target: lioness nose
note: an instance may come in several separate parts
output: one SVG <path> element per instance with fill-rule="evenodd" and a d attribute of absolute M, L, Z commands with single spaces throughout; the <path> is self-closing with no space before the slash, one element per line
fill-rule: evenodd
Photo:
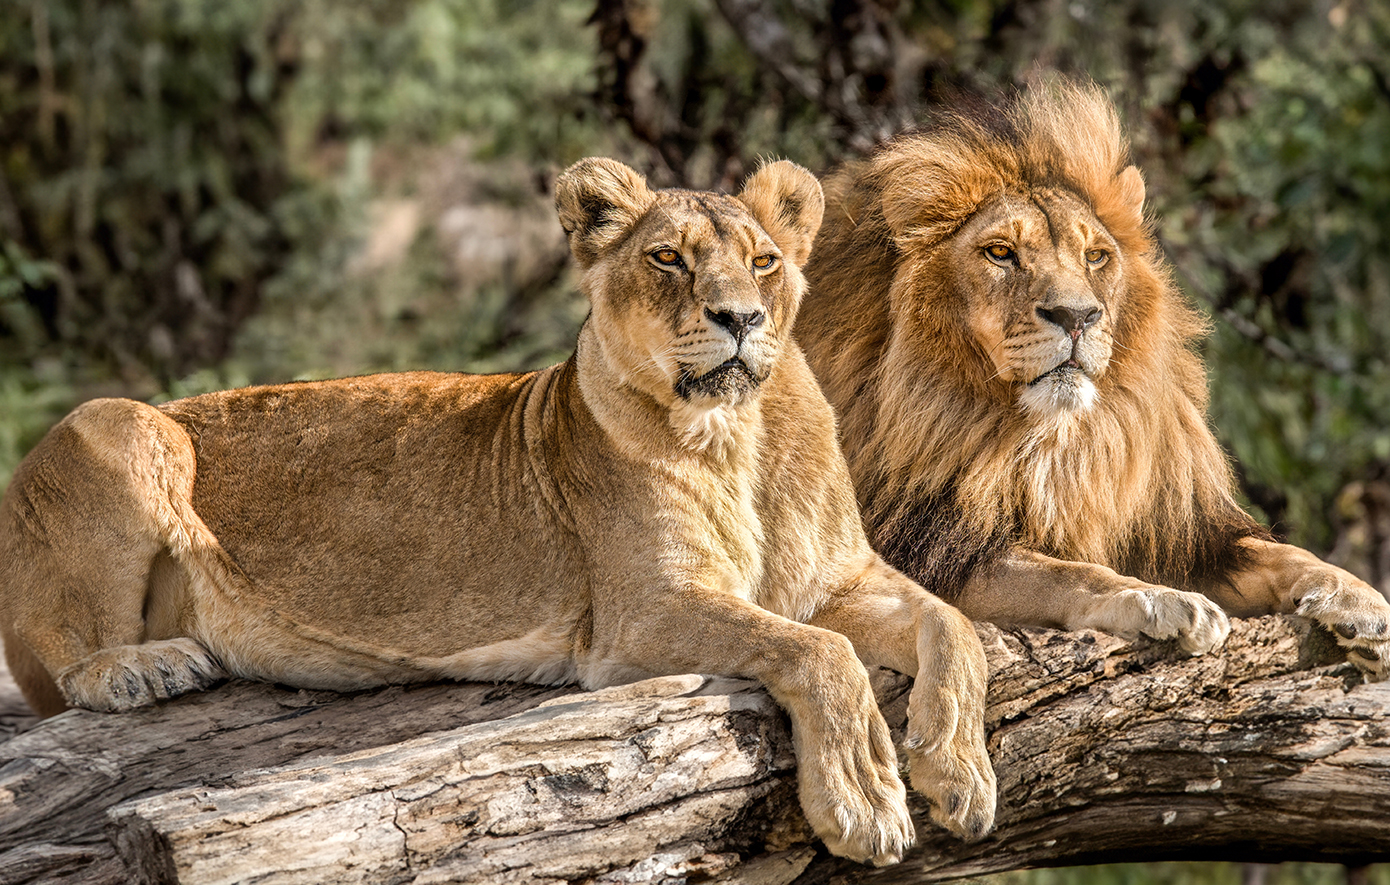
<path fill-rule="evenodd" d="M 1050 308 L 1037 307 L 1037 314 L 1043 319 L 1062 328 L 1066 332 L 1075 337 L 1099 320 L 1103 311 L 1097 307 L 1088 309 L 1084 308 L 1078 309 L 1062 306 Z"/>
<path fill-rule="evenodd" d="M 728 330 L 737 342 L 741 343 L 749 330 L 756 328 L 764 322 L 765 314 L 760 311 L 743 312 L 725 311 L 717 311 L 706 307 L 704 311 L 706 316 L 716 324 Z"/>

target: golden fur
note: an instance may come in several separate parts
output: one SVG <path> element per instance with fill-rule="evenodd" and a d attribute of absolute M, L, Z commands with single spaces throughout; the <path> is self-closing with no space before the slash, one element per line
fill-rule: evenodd
<path fill-rule="evenodd" d="M 649 189 L 640 175 L 612 160 L 587 160 L 560 176 L 555 200 L 593 308 L 570 361 L 535 373 L 486 376 L 410 373 L 226 391 L 153 407 L 126 400 L 93 400 L 74 411 L 25 459 L 0 505 L 0 626 L 9 663 L 31 704 L 45 715 L 72 706 L 121 711 L 210 685 L 224 674 L 341 690 L 436 678 L 578 682 L 590 688 L 668 672 L 707 672 L 758 678 L 790 713 L 799 761 L 801 802 L 816 832 L 838 854 L 878 864 L 897 860 L 913 837 L 895 754 L 860 660 L 915 675 L 907 737 L 913 784 L 933 801 L 937 819 L 960 835 L 979 836 L 993 823 L 995 781 L 983 743 L 985 656 L 968 620 L 882 561 L 867 545 L 829 407 L 789 333 L 805 284 L 800 272 L 822 215 L 822 192 L 810 173 L 785 161 L 759 169 L 738 197 Z"/>
<path fill-rule="evenodd" d="M 1358 666 L 1383 677 L 1389 607 L 1369 586 L 1295 548 L 1276 544 L 1235 503 L 1231 467 L 1206 422 L 1206 377 L 1195 347 L 1205 323 L 1173 286 L 1144 218 L 1144 187 L 1109 101 L 1097 89 L 1055 84 L 997 106 L 964 106 L 827 178 L 827 216 L 806 271 L 811 289 L 797 324 L 797 337 L 841 420 L 841 439 L 873 543 L 887 559 L 978 618 L 1178 637 L 1194 653 L 1219 645 L 1228 630 L 1225 614 L 1196 590 L 1235 614 L 1298 610 L 1336 628 Z"/>

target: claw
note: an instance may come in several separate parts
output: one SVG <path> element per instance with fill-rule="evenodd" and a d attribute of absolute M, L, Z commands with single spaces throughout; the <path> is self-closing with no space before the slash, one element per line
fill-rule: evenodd
<path fill-rule="evenodd" d="M 1346 639 L 1354 639 L 1358 634 L 1356 626 L 1350 623 L 1340 623 L 1335 625 L 1334 629 L 1337 634 Z"/>

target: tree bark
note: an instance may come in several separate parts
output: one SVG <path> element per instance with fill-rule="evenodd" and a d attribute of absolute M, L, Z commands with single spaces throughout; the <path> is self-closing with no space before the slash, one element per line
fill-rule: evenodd
<path fill-rule="evenodd" d="M 516 685 L 432 685 L 341 695 L 238 682 L 132 715 L 65 712 L 0 745 L 0 882 L 667 882 L 691 878 L 743 883 L 922 882 L 1028 867 L 1128 859 L 1324 860 L 1358 864 L 1390 859 L 1390 685 L 1364 685 L 1327 637 L 1298 620 L 1268 617 L 1239 622 L 1219 654 L 1186 659 L 1169 643 L 1126 641 L 1100 634 L 980 628 L 992 670 L 988 728 L 1001 791 L 997 829 L 983 842 L 967 846 L 930 824 L 924 803 L 913 798 L 920 845 L 898 866 L 875 871 L 829 857 L 812 838 L 796 805 L 792 743 L 783 717 L 762 689 L 738 680 L 672 677 L 591 693 Z M 880 671 L 875 683 L 889 723 L 901 728 L 909 679 Z"/>

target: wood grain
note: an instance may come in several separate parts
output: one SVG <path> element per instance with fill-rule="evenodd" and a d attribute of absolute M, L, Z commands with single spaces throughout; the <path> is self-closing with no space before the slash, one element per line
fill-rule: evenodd
<path fill-rule="evenodd" d="M 1383 821 L 1390 810 L 1390 685 L 1363 685 L 1329 639 L 1299 620 L 1274 616 L 1238 622 L 1219 654 L 1187 659 L 1169 643 L 1126 641 L 1101 634 L 979 628 L 991 664 L 990 749 L 1001 783 L 996 833 L 969 846 L 934 828 L 920 799 L 913 800 L 920 843 L 899 866 L 874 871 L 831 858 L 811 838 L 795 800 L 791 741 L 782 715 L 761 688 L 736 680 L 676 676 L 593 693 L 515 685 L 431 685 L 346 695 L 237 683 L 130 715 L 68 711 L 0 744 L 0 882 L 664 882 L 682 878 L 778 885 L 840 881 L 923 882 L 1026 867 L 1123 859 L 1304 859 L 1362 863 L 1390 859 Z M 881 670 L 874 679 L 889 723 L 901 728 L 910 680 Z"/>

